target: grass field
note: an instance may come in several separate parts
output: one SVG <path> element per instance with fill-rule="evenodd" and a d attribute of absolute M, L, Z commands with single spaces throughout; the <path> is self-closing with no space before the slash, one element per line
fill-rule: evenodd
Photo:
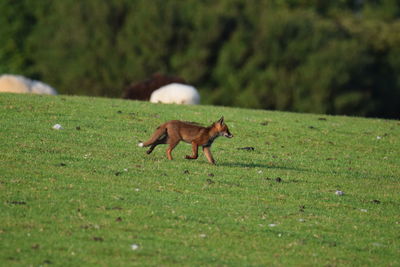
<path fill-rule="evenodd" d="M 210 266 L 400 266 L 400 121 L 278 112 L 205 106 L 182 106 L 99 98 L 0 94 L 0 266 L 88 266 L 92 265 L 113 266 L 156 266 L 161 265 Z M 150 156 L 136 143 L 146 140 L 158 125 L 170 119 L 196 121 L 207 125 L 218 119 L 223 116 L 235 138 L 229 139 L 221 137 L 214 142 L 212 149 L 217 165 L 210 165 L 202 153 L 196 161 L 185 160 L 184 156 L 192 151 L 190 145 L 182 143 L 173 151 L 174 161 L 167 161 L 164 146 L 158 146 Z M 51 129 L 57 123 L 62 125 L 62 130 Z M 252 146 L 254 150 L 238 149 Z M 336 195 L 338 189 L 344 195 Z"/>

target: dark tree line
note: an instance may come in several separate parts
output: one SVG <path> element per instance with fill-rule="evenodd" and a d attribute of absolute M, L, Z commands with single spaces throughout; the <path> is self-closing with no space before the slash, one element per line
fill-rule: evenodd
<path fill-rule="evenodd" d="M 205 0 L 111 0 L 107 1 L 89 0 L 82 1 L 76 0 L 57 1 L 45 0 L 0 0 L 0 73 L 15 73 L 41 80 L 57 88 L 60 93 L 70 94 L 120 97 L 125 86 L 135 81 L 143 80 L 155 73 L 164 73 L 180 76 L 200 90 L 204 103 L 211 104 L 305 112 L 400 118 L 400 3 L 396 0 L 340 0 L 336 1 L 314 0 L 221 0 L 217 1 Z"/>

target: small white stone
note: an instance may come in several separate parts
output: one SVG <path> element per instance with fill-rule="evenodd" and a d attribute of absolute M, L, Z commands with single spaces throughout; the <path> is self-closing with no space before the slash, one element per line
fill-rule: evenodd
<path fill-rule="evenodd" d="M 132 244 L 131 247 L 132 250 L 138 250 L 139 249 L 139 245 L 137 244 Z"/>
<path fill-rule="evenodd" d="M 335 194 L 340 196 L 344 195 L 344 192 L 339 190 L 336 190 Z"/>
<path fill-rule="evenodd" d="M 275 227 L 277 225 L 275 224 L 270 224 L 267 226 L 271 227 Z"/>
<path fill-rule="evenodd" d="M 361 212 L 368 212 L 368 210 L 366 209 L 360 209 Z"/>
<path fill-rule="evenodd" d="M 383 138 L 380 136 L 375 137 L 378 139 L 376 140 L 379 140 Z"/>
<path fill-rule="evenodd" d="M 200 234 L 199 237 L 204 238 L 206 237 L 206 234 Z"/>
<path fill-rule="evenodd" d="M 141 190 L 139 188 L 135 188 L 135 191 L 138 192 Z"/>
<path fill-rule="evenodd" d="M 301 222 L 305 222 L 305 219 L 302 219 L 302 218 L 297 221 Z"/>
<path fill-rule="evenodd" d="M 142 142 L 141 141 L 138 145 L 139 147 L 143 147 L 144 146 Z"/>
<path fill-rule="evenodd" d="M 61 130 L 64 128 L 59 124 L 55 124 L 52 128 L 56 130 Z"/>

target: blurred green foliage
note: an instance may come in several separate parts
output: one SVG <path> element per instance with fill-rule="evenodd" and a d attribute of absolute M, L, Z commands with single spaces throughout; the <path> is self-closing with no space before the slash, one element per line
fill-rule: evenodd
<path fill-rule="evenodd" d="M 108 1 L 88 0 L 83 1 L 73 0 L 62 1 L 40 0 L 0 0 L 0 73 L 22 74 L 48 83 L 64 94 L 90 95 L 120 97 L 126 84 L 148 78 L 152 73 L 159 72 L 181 76 L 199 89 L 202 95 L 203 103 L 244 107 L 320 113 L 400 118 L 400 3 L 396 0 L 340 0 L 336 1 L 314 0 L 222 0 L 218 1 L 178 0 L 112 0 Z"/>

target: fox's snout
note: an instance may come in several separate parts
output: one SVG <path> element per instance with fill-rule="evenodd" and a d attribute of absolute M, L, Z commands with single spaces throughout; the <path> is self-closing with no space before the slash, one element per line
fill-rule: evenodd
<path fill-rule="evenodd" d="M 228 138 L 232 138 L 234 136 L 232 134 L 228 132 L 229 133 L 224 133 L 224 136 Z"/>

